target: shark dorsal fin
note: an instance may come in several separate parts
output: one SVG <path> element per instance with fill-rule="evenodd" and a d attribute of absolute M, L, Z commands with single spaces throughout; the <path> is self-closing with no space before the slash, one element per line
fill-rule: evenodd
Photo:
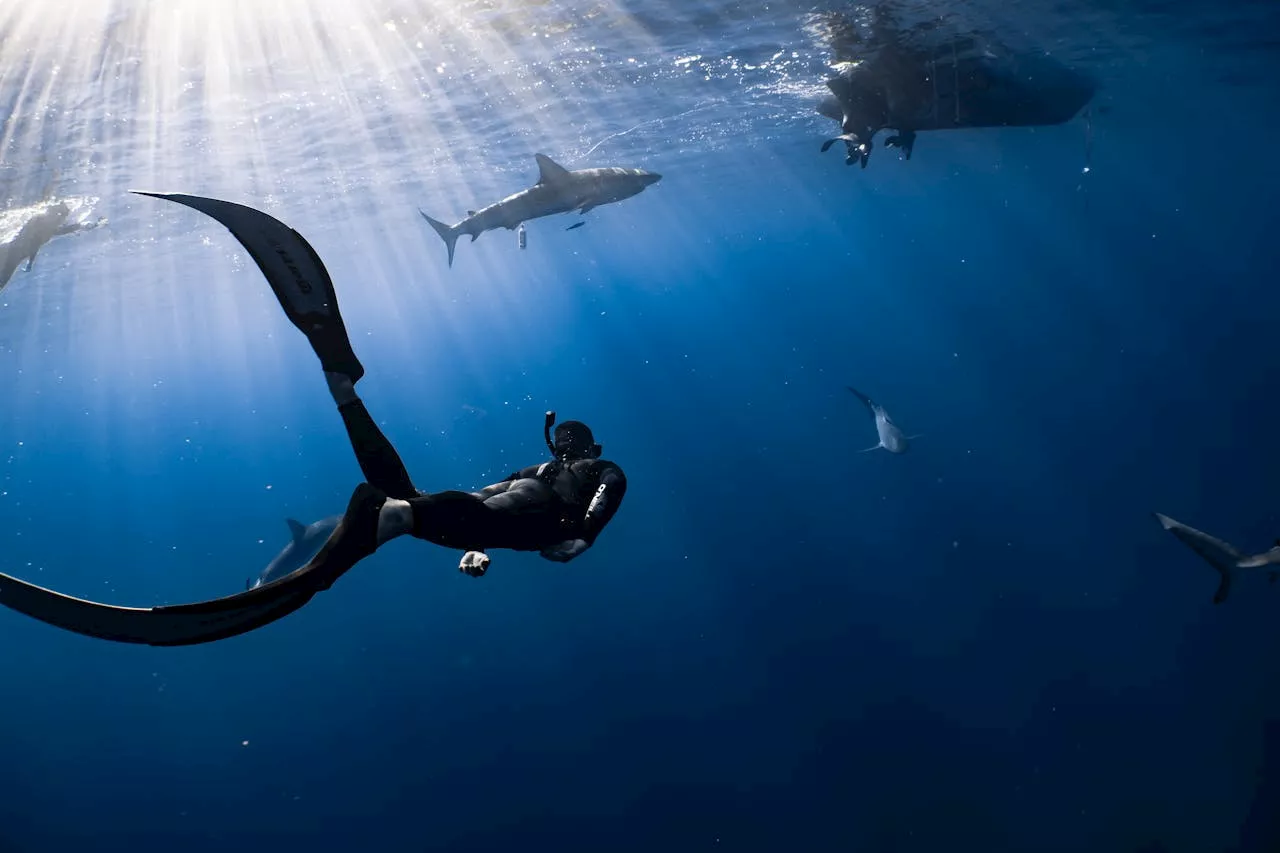
<path fill-rule="evenodd" d="M 305 526 L 296 520 L 289 517 L 286 522 L 290 530 L 293 541 L 298 542 L 304 538 L 306 530 Z"/>
<path fill-rule="evenodd" d="M 469 210 L 465 213 L 468 217 L 473 216 L 476 214 L 476 210 Z"/>
<path fill-rule="evenodd" d="M 538 184 L 547 184 L 562 181 L 568 178 L 569 171 L 543 154 L 539 153 L 534 155 L 538 164 L 540 175 Z"/>

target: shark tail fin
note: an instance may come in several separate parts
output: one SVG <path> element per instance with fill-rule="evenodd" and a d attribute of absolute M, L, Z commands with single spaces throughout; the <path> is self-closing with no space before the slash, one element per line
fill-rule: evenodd
<path fill-rule="evenodd" d="M 448 265 L 452 267 L 456 242 L 460 232 L 455 226 L 451 226 L 434 219 L 419 208 L 420 214 L 424 219 L 436 232 L 446 244 L 448 255 Z"/>
<path fill-rule="evenodd" d="M 1220 581 L 1213 599 L 1213 604 L 1221 604 L 1227 599 L 1233 582 L 1243 560 L 1238 552 L 1231 546 L 1224 542 L 1179 522 L 1159 512 L 1151 513 L 1164 529 L 1168 531 L 1208 562 L 1219 573 Z"/>
<path fill-rule="evenodd" d="M 851 386 L 846 386 L 847 390 L 853 394 L 856 397 L 874 414 L 875 410 L 875 403 L 871 398 Z"/>

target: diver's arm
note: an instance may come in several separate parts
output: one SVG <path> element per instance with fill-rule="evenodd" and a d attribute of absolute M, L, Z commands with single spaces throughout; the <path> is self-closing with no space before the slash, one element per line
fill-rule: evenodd
<path fill-rule="evenodd" d="M 626 491 L 626 480 L 621 468 L 611 463 L 604 463 L 598 477 L 598 485 L 589 504 L 582 524 L 580 538 L 567 540 L 542 551 L 541 555 L 546 559 L 559 562 L 568 562 L 588 550 L 616 512 Z"/>
<path fill-rule="evenodd" d="M 532 465 L 511 474 L 502 480 L 482 488 L 474 493 L 485 499 L 504 493 L 518 480 L 536 477 L 541 465 Z"/>
<path fill-rule="evenodd" d="M 626 490 L 626 479 L 621 469 L 611 463 L 606 463 L 599 477 L 599 483 L 586 511 L 582 527 L 582 537 L 590 547 L 595 540 L 612 518 L 620 505 Z"/>

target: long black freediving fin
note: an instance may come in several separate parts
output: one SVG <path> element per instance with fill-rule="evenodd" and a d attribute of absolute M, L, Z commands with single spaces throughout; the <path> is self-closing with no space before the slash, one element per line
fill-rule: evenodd
<path fill-rule="evenodd" d="M 68 596 L 0 573 L 0 604 L 45 623 L 75 633 L 118 642 L 159 646 L 176 646 L 202 644 L 243 634 L 281 619 L 303 607 L 318 592 L 328 589 L 336 580 L 376 549 L 377 516 L 385 496 L 364 483 L 355 490 L 343 519 L 313 560 L 290 575 L 247 591 L 203 602 L 143 608 L 116 606 Z"/>
<path fill-rule="evenodd" d="M 354 383 L 364 375 L 364 369 L 354 353 L 340 313 L 333 282 L 318 254 L 303 236 L 279 220 L 259 210 L 232 202 L 185 194 L 133 190 L 134 193 L 177 202 L 206 214 L 228 229 L 255 261 L 291 322 L 308 337 L 325 371 L 346 374 Z"/>

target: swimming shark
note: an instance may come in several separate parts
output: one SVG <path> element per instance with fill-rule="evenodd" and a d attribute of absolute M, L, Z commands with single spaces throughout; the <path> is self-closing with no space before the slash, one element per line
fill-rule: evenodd
<path fill-rule="evenodd" d="M 73 218 L 73 213 L 87 211 L 95 200 L 83 199 L 50 199 L 33 205 L 0 212 L 0 291 L 4 288 L 25 260 L 25 271 L 31 270 L 39 250 L 52 239 L 104 225 L 106 220 L 86 221 L 78 216 Z"/>
<path fill-rule="evenodd" d="M 632 197 L 662 178 L 660 174 L 643 170 L 612 167 L 568 170 L 543 154 L 534 154 L 539 170 L 539 179 L 536 184 L 477 211 L 468 211 L 466 218 L 453 225 L 437 221 L 419 208 L 419 212 L 445 242 L 451 268 L 457 238 L 464 234 L 470 235 L 473 242 L 484 231 L 502 228 L 513 230 L 527 220 L 577 210 L 583 214 L 598 206 Z"/>
<path fill-rule="evenodd" d="M 1162 526 L 1214 567 L 1221 579 L 1213 600 L 1214 604 L 1219 604 L 1226 600 L 1234 581 L 1242 570 L 1256 569 L 1280 565 L 1280 539 L 1270 550 L 1247 557 L 1232 545 L 1157 512 L 1152 514 Z M 1280 571 L 1273 570 L 1269 572 L 1269 581 L 1274 584 L 1280 576 Z"/>
<path fill-rule="evenodd" d="M 876 445 L 864 449 L 859 452 L 868 452 L 883 448 L 892 453 L 898 454 L 905 453 L 909 448 L 909 442 L 920 435 L 906 436 L 894 422 L 883 407 L 876 403 L 872 399 L 853 388 L 847 386 L 848 390 L 867 406 L 874 418 L 879 441 Z"/>
<path fill-rule="evenodd" d="M 342 517 L 334 515 L 305 526 L 293 518 L 285 519 L 291 533 L 291 540 L 256 578 L 250 578 L 246 583 L 246 590 L 250 590 L 287 576 L 307 564 L 316 554 L 336 528 Z"/>

